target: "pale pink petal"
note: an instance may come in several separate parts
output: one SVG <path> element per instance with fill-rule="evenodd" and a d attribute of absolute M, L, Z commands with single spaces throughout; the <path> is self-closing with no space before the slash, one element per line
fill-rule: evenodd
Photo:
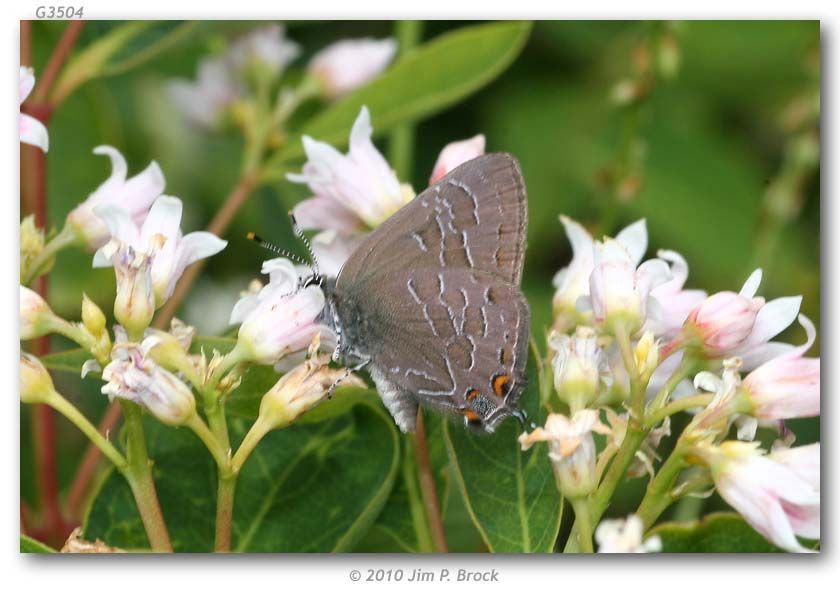
<path fill-rule="evenodd" d="M 645 219 L 641 219 L 624 228 L 621 232 L 618 233 L 615 239 L 625 247 L 634 265 L 638 265 L 643 257 L 647 249 L 648 237 Z"/>
<path fill-rule="evenodd" d="M 486 140 L 484 135 L 479 134 L 471 138 L 464 140 L 449 143 L 442 149 L 434 166 L 431 175 L 429 183 L 431 185 L 443 178 L 448 173 L 462 164 L 480 156 L 485 153 Z"/>
<path fill-rule="evenodd" d="M 31 67 L 20 66 L 19 75 L 19 104 L 22 104 L 29 95 L 34 87 L 35 83 L 34 71 Z"/>
<path fill-rule="evenodd" d="M 767 303 L 761 308 L 756 316 L 754 325 L 750 334 L 742 344 L 746 350 L 768 341 L 780 333 L 793 323 L 799 312 L 803 296 L 794 296 L 775 299 Z"/>
<path fill-rule="evenodd" d="M 181 241 L 181 256 L 179 262 L 185 266 L 197 261 L 214 255 L 220 252 L 227 246 L 228 242 L 209 232 L 200 231 L 190 233 L 184 236 Z"/>
<path fill-rule="evenodd" d="M 47 152 L 49 144 L 49 137 L 46 127 L 39 121 L 30 115 L 24 114 L 19 114 L 19 137 L 21 142 L 26 143 L 41 148 L 42 151 Z"/>
<path fill-rule="evenodd" d="M 750 298 L 754 297 L 762 280 L 762 269 L 756 269 L 750 275 L 742 287 L 739 293 L 742 296 Z"/>
<path fill-rule="evenodd" d="M 148 244 L 152 236 L 161 235 L 167 241 L 179 242 L 180 233 L 180 225 L 183 207 L 180 199 L 170 196 L 160 196 L 155 200 L 142 224 L 140 233 L 141 239 Z"/>
<path fill-rule="evenodd" d="M 363 223 L 356 214 L 335 200 L 316 196 L 298 203 L 293 209 L 294 217 L 299 227 L 304 230 L 324 230 L 331 229 L 343 233 L 347 233 L 363 228 Z"/>

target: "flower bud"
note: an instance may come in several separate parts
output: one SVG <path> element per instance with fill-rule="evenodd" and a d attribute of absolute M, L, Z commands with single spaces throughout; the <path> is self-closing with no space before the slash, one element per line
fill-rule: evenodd
<path fill-rule="evenodd" d="M 546 441 L 549 445 L 549 455 L 559 490 L 566 498 L 579 498 L 587 495 L 593 491 L 597 485 L 596 468 L 597 453 L 592 432 L 608 433 L 609 429 L 600 422 L 598 412 L 594 410 L 582 410 L 577 412 L 570 418 L 558 413 L 553 413 L 549 415 L 544 428 L 537 428 L 530 433 L 523 433 L 519 438 L 522 449 L 527 451 L 535 442 Z"/>
<path fill-rule="evenodd" d="M 584 408 L 598 397 L 600 388 L 601 372 L 604 368 L 604 358 L 593 329 L 580 326 L 573 337 L 553 331 L 549 334 L 548 345 L 555 353 L 552 359 L 555 389 L 559 397 L 570 405 L 573 412 Z"/>
<path fill-rule="evenodd" d="M 155 296 L 152 282 L 151 255 L 135 251 L 131 246 L 112 240 L 101 249 L 103 256 L 112 261 L 115 269 L 117 289 L 114 307 L 114 315 L 117 321 L 126 328 L 132 338 L 139 338 L 152 319 L 155 311 Z"/>
<path fill-rule="evenodd" d="M 685 333 L 698 341 L 705 353 L 712 357 L 719 357 L 736 348 L 748 338 L 753 329 L 758 313 L 765 304 L 764 299 L 760 297 L 752 298 L 726 291 L 711 295 L 690 313 L 684 327 Z"/>
<path fill-rule="evenodd" d="M 637 371 L 643 381 L 648 381 L 655 370 L 659 363 L 659 342 L 654 337 L 652 332 L 646 331 L 637 344 L 634 350 L 634 357 Z"/>
<path fill-rule="evenodd" d="M 484 135 L 479 134 L 471 138 L 447 144 L 441 151 L 433 168 L 429 183 L 431 185 L 443 178 L 448 173 L 457 167 L 466 162 L 484 154 L 486 142 Z"/>
<path fill-rule="evenodd" d="M 98 339 L 102 334 L 106 332 L 106 318 L 103 312 L 96 303 L 91 300 L 86 294 L 83 294 L 82 309 L 81 314 L 83 324 L 90 333 Z"/>
<path fill-rule="evenodd" d="M 52 380 L 47 370 L 39 360 L 33 355 L 26 353 L 21 353 L 19 374 L 20 400 L 25 403 L 37 403 L 45 401 L 55 391 Z"/>
<path fill-rule="evenodd" d="M 111 362 L 103 369 L 102 378 L 106 382 L 101 391 L 112 399 L 121 397 L 144 407 L 163 423 L 175 426 L 185 424 L 195 413 L 195 399 L 189 387 L 174 374 L 159 366 L 149 356 L 144 356 L 139 345 L 130 343 L 122 343 L 115 346 Z"/>
<path fill-rule="evenodd" d="M 637 515 L 633 514 L 624 519 L 617 519 L 605 520 L 600 523 L 595 533 L 595 540 L 598 545 L 598 553 L 642 553 L 659 552 L 662 548 L 662 543 L 660 537 L 654 535 L 643 541 L 644 528 L 641 520 Z"/>
<path fill-rule="evenodd" d="M 20 235 L 20 272 L 28 274 L 31 268 L 32 263 L 40 256 L 44 248 L 44 231 L 35 225 L 34 215 L 29 215 L 21 221 L 19 233 Z"/>
<path fill-rule="evenodd" d="M 19 309 L 19 334 L 21 340 L 29 340 L 41 337 L 52 332 L 56 317 L 44 299 L 34 291 L 20 284 Z"/>
<path fill-rule="evenodd" d="M 332 369 L 328 368 L 329 356 L 318 356 L 319 337 L 317 334 L 309 348 L 310 358 L 287 373 L 263 396 L 258 416 L 272 429 L 288 426 L 303 413 L 311 409 L 324 399 L 329 389 L 340 379 L 344 385 L 365 386 L 356 376 L 346 376 L 345 369 Z"/>
<path fill-rule="evenodd" d="M 367 39 L 343 40 L 333 43 L 317 53 L 310 62 L 307 68 L 310 74 L 320 82 L 327 98 L 337 98 L 363 85 L 377 76 L 386 68 L 396 54 L 398 44 L 392 39 L 376 40 L 368 37 Z"/>
<path fill-rule="evenodd" d="M 173 319 L 171 328 L 169 332 L 151 328 L 147 330 L 142 345 L 143 352 L 151 357 L 158 365 L 173 371 L 182 371 L 185 365 L 190 360 L 188 352 L 196 328 L 186 325 L 178 319 Z"/>

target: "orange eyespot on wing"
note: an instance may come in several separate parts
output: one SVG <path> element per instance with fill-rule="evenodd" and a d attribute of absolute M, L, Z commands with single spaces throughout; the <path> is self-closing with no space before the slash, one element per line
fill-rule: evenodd
<path fill-rule="evenodd" d="M 463 414 L 468 423 L 474 424 L 482 422 L 479 416 L 476 412 L 468 408 L 463 410 Z"/>
<path fill-rule="evenodd" d="M 472 388 L 470 389 L 469 389 L 466 395 L 466 400 L 471 402 L 477 398 L 479 394 L 478 391 L 473 388 Z"/>
<path fill-rule="evenodd" d="M 502 397 L 506 395 L 510 388 L 510 377 L 506 374 L 498 374 L 493 377 L 491 385 L 494 392 L 497 396 Z"/>

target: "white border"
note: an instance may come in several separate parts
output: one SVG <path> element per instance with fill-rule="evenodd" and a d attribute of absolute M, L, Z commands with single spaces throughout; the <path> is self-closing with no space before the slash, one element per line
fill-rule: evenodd
<path fill-rule="evenodd" d="M 65 595 L 149 600 L 158 591 L 169 597 L 259 597 L 297 599 L 334 593 L 371 598 L 413 597 L 464 592 L 506 598 L 534 595 L 560 599 L 590 597 L 640 598 L 669 594 L 684 600 L 734 596 L 764 598 L 797 597 L 823 590 L 840 570 L 833 542 L 837 538 L 833 478 L 824 478 L 823 554 L 817 557 L 686 556 L 682 557 L 500 557 L 496 556 L 390 557 L 355 555 L 328 557 L 285 556 L 217 557 L 39 557 L 18 555 L 18 488 L 18 422 L 18 404 L 15 397 L 18 346 L 10 333 L 16 331 L 17 221 L 12 216 L 18 195 L 18 149 L 16 127 L 18 19 L 33 17 L 35 7 L 49 2 L 20 1 L 3 3 L 2 41 L 5 88 L 2 124 L 2 202 L 7 204 L 3 241 L 1 314 L 7 334 L 0 345 L 3 389 L 0 481 L 4 482 L 0 518 L 4 597 L 58 597 Z M 838 4 L 808 0 L 753 3 L 711 0 L 691 5 L 660 1 L 577 3 L 548 3 L 544 0 L 482 1 L 480 12 L 449 0 L 427 0 L 410 4 L 365 0 L 350 2 L 298 2 L 238 0 L 224 3 L 147 0 L 133 4 L 111 1 L 61 1 L 62 5 L 85 5 L 85 18 L 323 18 L 376 18 L 411 17 L 469 19 L 508 18 L 722 18 L 823 19 L 824 97 L 835 99 L 836 57 L 830 36 L 838 24 Z M 389 568 L 415 569 L 498 568 L 501 580 L 499 584 L 370 584 L 349 582 L 350 569 Z M 827 314 L 822 318 L 822 355 L 830 361 L 824 391 L 823 434 L 826 474 L 835 469 L 833 435 L 840 412 L 831 408 L 840 398 L 836 377 L 832 377 L 833 340 L 840 339 L 837 321 Z M 829 175 L 823 177 L 824 307 L 835 306 L 836 259 L 839 210 L 834 210 Z M 837 159 L 830 151 L 835 138 L 831 122 L 834 103 L 823 102 L 823 173 L 837 173 Z"/>

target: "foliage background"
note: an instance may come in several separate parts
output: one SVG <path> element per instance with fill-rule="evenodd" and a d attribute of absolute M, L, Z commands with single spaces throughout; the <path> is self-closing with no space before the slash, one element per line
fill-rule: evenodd
<path fill-rule="evenodd" d="M 631 72 L 632 49 L 651 27 L 639 22 L 536 22 L 525 48 L 510 68 L 478 93 L 442 113 L 417 123 L 413 185 L 421 191 L 440 148 L 450 141 L 485 133 L 489 151 L 506 150 L 520 159 L 529 191 L 530 226 L 524 288 L 532 307 L 536 337 L 550 324 L 553 273 L 568 262 L 571 252 L 556 215 L 566 213 L 598 232 L 609 193 L 602 183 L 604 168 L 617 159 L 629 130 L 646 141 L 642 188 L 635 200 L 619 207 L 614 228 L 643 216 L 648 219 L 652 250 L 670 247 L 684 254 L 691 268 L 689 287 L 736 289 L 755 266 L 764 268 L 763 296 L 804 295 L 803 312 L 820 325 L 820 233 L 819 170 L 806 182 L 802 214 L 780 231 L 776 244 L 760 245 L 766 230 L 762 202 L 768 185 L 780 171 L 787 135 L 780 117 L 793 98 L 815 85 L 813 67 L 819 58 L 819 22 L 682 22 L 676 28 L 682 59 L 678 77 L 659 83 L 637 114 L 609 102 L 610 89 Z M 185 230 L 202 229 L 237 180 L 241 147 L 235 135 L 209 135 L 189 128 L 160 89 L 170 77 L 193 78 L 197 59 L 221 45 L 224 38 L 255 25 L 244 22 L 202 23 L 188 40 L 127 74 L 92 81 L 75 92 L 51 119 L 48 183 L 50 223 L 60 228 L 66 213 L 108 176 L 108 161 L 90 153 L 99 144 L 112 144 L 126 155 L 132 174 L 157 159 L 167 177 L 167 192 L 185 200 Z M 281 183 L 260 188 L 241 211 L 226 236 L 230 246 L 211 263 L 180 314 L 206 334 L 221 334 L 239 292 L 256 273 L 266 253 L 245 240 L 245 231 L 252 230 L 284 247 L 296 248 L 285 216 L 288 209 L 307 195 L 304 186 Z M 61 254 L 51 279 L 50 303 L 64 317 L 75 318 L 83 290 L 102 306 L 113 305 L 113 271 L 89 269 L 90 255 L 72 250 Z M 391 35 L 392 22 L 289 23 L 289 35 L 304 47 L 305 57 L 337 38 Z M 447 498 L 447 522 L 452 549 L 477 550 L 484 546 L 455 492 Z M 105 409 L 96 380 L 80 383 L 76 376 L 57 374 L 57 385 L 93 419 Z M 68 485 L 85 444 L 79 432 L 59 419 L 59 458 L 63 485 Z M 33 64 L 38 74 L 61 31 L 61 23 L 33 23 Z M 21 426 L 21 489 L 25 500 L 35 502 L 27 414 L 24 409 Z M 636 480 L 609 510 L 624 515 L 636 505 L 645 480 Z M 820 439 L 818 419 L 793 424 L 801 444 Z M 359 548 L 387 549 L 394 539 L 375 526 Z M 116 24 L 92 21 L 83 30 L 80 47 L 96 39 Z M 424 40 L 465 25 L 460 22 L 426 22 Z M 724 506 L 714 498 L 694 508 L 678 507 L 692 516 Z"/>

